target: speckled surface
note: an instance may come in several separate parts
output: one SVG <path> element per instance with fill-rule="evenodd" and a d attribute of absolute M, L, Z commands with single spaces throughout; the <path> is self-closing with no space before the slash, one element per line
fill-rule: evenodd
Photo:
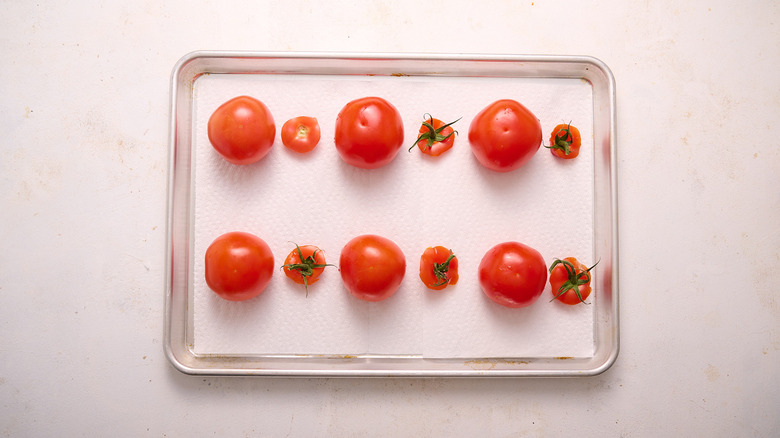
<path fill-rule="evenodd" d="M 344 76 L 302 77 L 213 74 L 196 79 L 194 90 L 195 121 L 193 131 L 195 205 L 192 223 L 194 238 L 194 351 L 199 353 L 290 354 L 421 354 L 426 357 L 591 357 L 594 350 L 594 306 L 568 306 L 550 302 L 549 284 L 538 304 L 523 310 L 500 308 L 481 293 L 476 272 L 481 258 L 490 247 L 507 240 L 522 241 L 541 252 L 548 267 L 556 257 L 574 255 L 592 265 L 594 257 L 593 193 L 594 189 L 593 100 L 590 85 L 578 79 L 370 78 Z M 357 302 L 343 287 L 337 270 L 328 270 L 309 295 L 282 275 L 275 275 L 263 295 L 247 303 L 230 303 L 215 296 L 204 282 L 203 254 L 216 236 L 235 229 L 253 232 L 268 242 L 280 263 L 293 247 L 290 242 L 319 245 L 335 264 L 345 242 L 360 234 L 380 234 L 399 244 L 407 259 L 406 275 L 396 295 L 381 303 Z M 582 126 L 585 140 L 578 160 L 560 160 L 541 146 L 529 163 L 512 173 L 487 171 L 474 158 L 466 135 L 476 112 L 502 96 L 522 100 L 540 120 L 546 133 L 566 117 Z M 299 113 L 318 116 L 324 135 L 314 152 L 304 157 L 286 150 L 278 138 L 272 151 L 257 165 L 237 167 L 226 162 L 213 149 L 206 134 L 207 121 L 214 109 L 227 99 L 244 93 L 262 99 L 281 122 Z M 363 170 L 345 164 L 337 154 L 333 137 L 336 116 L 343 105 L 356 97 L 380 95 L 395 105 L 405 122 L 405 145 L 391 163 L 379 169 Z M 418 279 L 419 256 L 427 246 L 444 245 L 456 252 L 460 262 L 460 282 L 443 293 L 429 292 Z M 415 150 L 407 152 L 427 111 L 449 121 L 464 117 L 454 127 L 459 130 L 453 149 L 433 160 Z M 575 235 L 566 237 L 556 220 Z"/>

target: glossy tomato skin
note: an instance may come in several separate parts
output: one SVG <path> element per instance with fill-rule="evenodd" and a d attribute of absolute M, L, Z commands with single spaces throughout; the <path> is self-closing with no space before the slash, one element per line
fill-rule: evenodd
<path fill-rule="evenodd" d="M 420 260 L 419 273 L 420 278 L 427 288 L 434 290 L 442 290 L 448 286 L 457 284 L 459 278 L 458 269 L 458 260 L 451 250 L 442 246 L 428 247 L 423 253 Z M 436 275 L 436 265 L 441 266 L 446 265 L 446 272 L 442 273 L 447 279 L 443 279 Z"/>
<path fill-rule="evenodd" d="M 569 124 L 558 124 L 553 130 L 550 137 L 551 153 L 557 157 L 565 159 L 571 159 L 576 158 L 579 154 L 581 146 L 581 135 L 579 129 Z M 567 155 L 564 150 L 555 146 L 558 142 L 555 137 L 568 143 L 569 152 Z"/>
<path fill-rule="evenodd" d="M 205 279 L 209 288 L 222 298 L 232 301 L 244 301 L 255 297 L 262 293 L 269 283 L 273 273 L 274 267 L 273 255 L 268 245 L 261 239 L 253 234 L 242 232 L 230 232 L 217 237 L 208 248 L 205 255 Z"/>
<path fill-rule="evenodd" d="M 373 169 L 381 167 L 391 162 L 397 154 L 404 140 L 404 132 L 402 120 L 399 112 L 391 103 L 381 97 L 365 97 L 348 102 L 339 113 L 336 121 L 335 134 L 335 145 L 340 156 L 347 164 L 366 169 Z"/>
<path fill-rule="evenodd" d="M 300 255 L 297 248 L 291 251 L 286 258 L 283 266 L 283 270 L 286 276 L 294 282 L 298 284 L 306 284 L 310 285 L 317 282 L 324 269 L 326 261 L 323 251 L 316 246 L 311 245 L 300 246 Z M 301 254 L 305 260 L 314 255 L 314 264 L 323 266 L 321 267 L 313 267 L 310 275 L 306 277 L 306 282 L 300 271 L 294 269 L 290 269 L 289 265 L 301 264 Z"/>
<path fill-rule="evenodd" d="M 582 300 L 579 298 L 574 290 L 570 289 L 557 297 L 557 300 L 565 304 L 572 305 L 576 305 L 588 298 L 592 291 L 590 280 L 587 283 L 577 286 Z M 554 298 L 560 289 L 570 278 L 566 269 L 561 263 L 554 267 L 550 273 L 549 281 L 551 286 L 551 292 Z M 588 271 L 588 267 L 583 264 L 573 257 L 568 257 L 563 259 L 572 264 L 579 279 L 584 279 L 583 273 Z"/>
<path fill-rule="evenodd" d="M 299 153 L 304 153 L 309 152 L 315 148 L 319 142 L 321 137 L 321 130 L 317 119 L 313 117 L 303 116 L 299 116 L 286 121 L 283 125 L 281 131 L 281 137 L 283 145 L 289 149 Z"/>
<path fill-rule="evenodd" d="M 509 99 L 503 99 L 489 105 L 477 114 L 470 125 L 468 138 L 473 152 L 478 161 L 487 168 L 499 172 L 508 172 L 519 168 L 528 162 L 541 146 L 542 134 L 540 122 L 534 114 L 519 102 Z"/>
<path fill-rule="evenodd" d="M 256 162 L 266 156 L 272 147 L 276 131 L 272 114 L 265 104 L 254 98 L 247 96 L 239 96 L 224 103 L 210 116 L 208 123 L 208 137 L 215 150 L 230 163 L 244 165 Z"/>
<path fill-rule="evenodd" d="M 399 247 L 389 239 L 375 235 L 362 235 L 354 238 L 347 243 L 342 250 L 340 257 L 340 269 L 343 283 L 347 289 L 353 296 L 366 301 L 381 301 L 395 294 L 405 276 L 406 264 L 405 256 Z"/>
<path fill-rule="evenodd" d="M 545 287 L 547 279 L 547 270 L 544 259 L 538 251 L 524 244 L 517 242 L 505 242 L 495 246 L 486 252 L 479 266 L 478 276 L 481 287 L 486 296 L 498 304 L 512 308 L 518 308 L 530 306 L 538 299 Z"/>

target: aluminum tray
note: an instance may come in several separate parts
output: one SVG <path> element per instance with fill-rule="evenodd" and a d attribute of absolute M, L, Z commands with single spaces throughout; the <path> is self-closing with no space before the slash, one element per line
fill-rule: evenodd
<path fill-rule="evenodd" d="M 189 374 L 229 375 L 350 377 L 364 376 L 449 377 L 482 377 L 583 376 L 601 374 L 614 363 L 619 349 L 617 205 L 615 117 L 615 84 L 610 70 L 598 59 L 580 56 L 447 55 L 412 54 L 290 53 L 248 52 L 194 52 L 183 57 L 175 66 L 171 77 L 170 150 L 166 260 L 164 347 L 168 359 L 180 371 Z M 451 354 L 427 355 L 413 350 L 396 349 L 391 353 L 376 353 L 369 351 L 340 351 L 332 353 L 313 351 L 278 352 L 246 349 L 239 352 L 204 351 L 195 347 L 195 285 L 202 272 L 196 272 L 197 260 L 203 256 L 195 250 L 196 230 L 195 153 L 198 105 L 197 80 L 213 75 L 235 78 L 251 78 L 255 85 L 281 77 L 292 78 L 305 84 L 312 79 L 330 78 L 369 84 L 380 80 L 392 87 L 393 81 L 422 81 L 435 84 L 440 81 L 465 80 L 499 81 L 574 80 L 587 84 L 592 102 L 586 102 L 588 111 L 592 111 L 593 127 L 583 127 L 592 133 L 592 141 L 582 140 L 591 148 L 578 159 L 588 160 L 586 179 L 592 192 L 592 203 L 587 212 L 593 260 L 599 260 L 598 274 L 593 277 L 592 324 L 584 329 L 592 331 L 592 354 L 577 357 L 566 354 L 540 355 L 517 354 L 470 356 Z M 416 254 L 407 254 L 407 278 L 415 277 Z M 323 142 L 318 148 L 328 148 L 326 138 L 330 121 L 321 119 Z M 405 122 L 407 137 L 417 132 L 424 108 L 414 126 Z M 478 287 L 461 283 L 459 293 L 472 293 Z M 459 137 L 459 149 L 468 150 L 466 135 Z M 310 109 L 301 107 L 299 115 L 312 115 Z M 290 249 L 274 248 L 276 257 Z M 396 159 L 411 160 L 402 150 Z M 274 149 L 283 149 L 278 134 Z M 551 126 L 542 125 L 543 132 L 548 135 Z M 468 120 L 458 128 L 465 133 Z M 542 148 L 534 159 L 543 154 L 550 155 Z M 543 297 L 532 308 L 548 301 Z M 285 121 L 276 116 L 277 127 Z M 470 269 L 461 262 L 461 271 Z M 341 248 L 331 248 L 332 255 Z M 282 241 L 289 245 L 289 236 Z"/>

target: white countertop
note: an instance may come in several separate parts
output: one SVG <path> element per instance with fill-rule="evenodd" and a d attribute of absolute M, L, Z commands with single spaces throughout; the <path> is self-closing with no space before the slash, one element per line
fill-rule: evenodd
<path fill-rule="evenodd" d="M 279 2 L 135 2 L 125 5 L 101 2 L 61 3 L 9 2 L 0 15 L 0 197 L 0 234 L 5 249 L 0 253 L 0 436 L 550 436 L 774 436 L 780 429 L 780 299 L 780 175 L 780 86 L 780 8 L 770 1 L 738 6 L 725 2 L 601 2 L 597 4 L 505 1 Z M 181 374 L 168 363 L 162 348 L 170 73 L 177 60 L 190 51 L 229 50 L 591 55 L 607 63 L 616 78 L 620 247 L 620 355 L 612 368 L 597 377 L 560 379 L 315 379 L 199 377 Z"/>

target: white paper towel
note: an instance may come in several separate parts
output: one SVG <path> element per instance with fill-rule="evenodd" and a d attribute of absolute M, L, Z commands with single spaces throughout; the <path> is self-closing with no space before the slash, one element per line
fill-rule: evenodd
<path fill-rule="evenodd" d="M 549 284 L 538 302 L 526 309 L 506 309 L 487 299 L 479 288 L 476 269 L 484 253 L 495 244 L 514 239 L 538 249 L 549 264 L 557 257 L 574 256 L 593 264 L 593 116 L 591 86 L 576 79 L 528 79 L 222 75 L 201 76 L 194 85 L 194 250 L 193 349 L 200 354 L 415 354 L 433 358 L 472 357 L 587 357 L 593 354 L 593 305 L 566 306 L 550 300 Z M 203 258 L 207 246 L 222 233 L 240 230 L 255 233 L 271 246 L 278 267 L 295 244 L 315 244 L 324 250 L 329 263 L 337 264 L 342 246 L 359 234 L 379 234 L 396 242 L 407 257 L 407 272 L 399 291 L 387 301 L 372 304 L 355 299 L 343 288 L 337 268 L 328 267 L 319 282 L 309 287 L 309 295 L 277 270 L 264 294 L 247 302 L 228 302 L 214 295 L 205 284 Z M 514 172 L 501 174 L 483 168 L 474 158 L 467 140 L 469 123 L 482 108 L 503 97 L 521 101 L 541 120 L 545 144 L 554 125 L 571 121 L 582 132 L 583 148 L 577 160 L 560 160 L 542 147 L 528 164 Z M 379 169 L 365 170 L 346 165 L 338 156 L 333 139 L 336 115 L 349 100 L 372 95 L 384 97 L 398 108 L 404 121 L 406 143 L 392 163 Z M 247 166 L 230 165 L 213 150 L 207 136 L 207 121 L 213 111 L 226 100 L 245 94 L 260 99 L 270 108 L 277 126 L 277 138 L 272 151 L 260 162 Z M 440 292 L 425 289 L 418 277 L 419 257 L 427 246 L 449 246 L 459 258 L 460 282 Z M 426 112 L 447 122 L 463 117 L 454 127 L 459 132 L 453 149 L 438 158 L 423 155 L 416 149 L 408 153 Z M 303 156 L 283 148 L 278 131 L 285 120 L 302 114 L 319 118 L 323 139 L 314 151 Z"/>

